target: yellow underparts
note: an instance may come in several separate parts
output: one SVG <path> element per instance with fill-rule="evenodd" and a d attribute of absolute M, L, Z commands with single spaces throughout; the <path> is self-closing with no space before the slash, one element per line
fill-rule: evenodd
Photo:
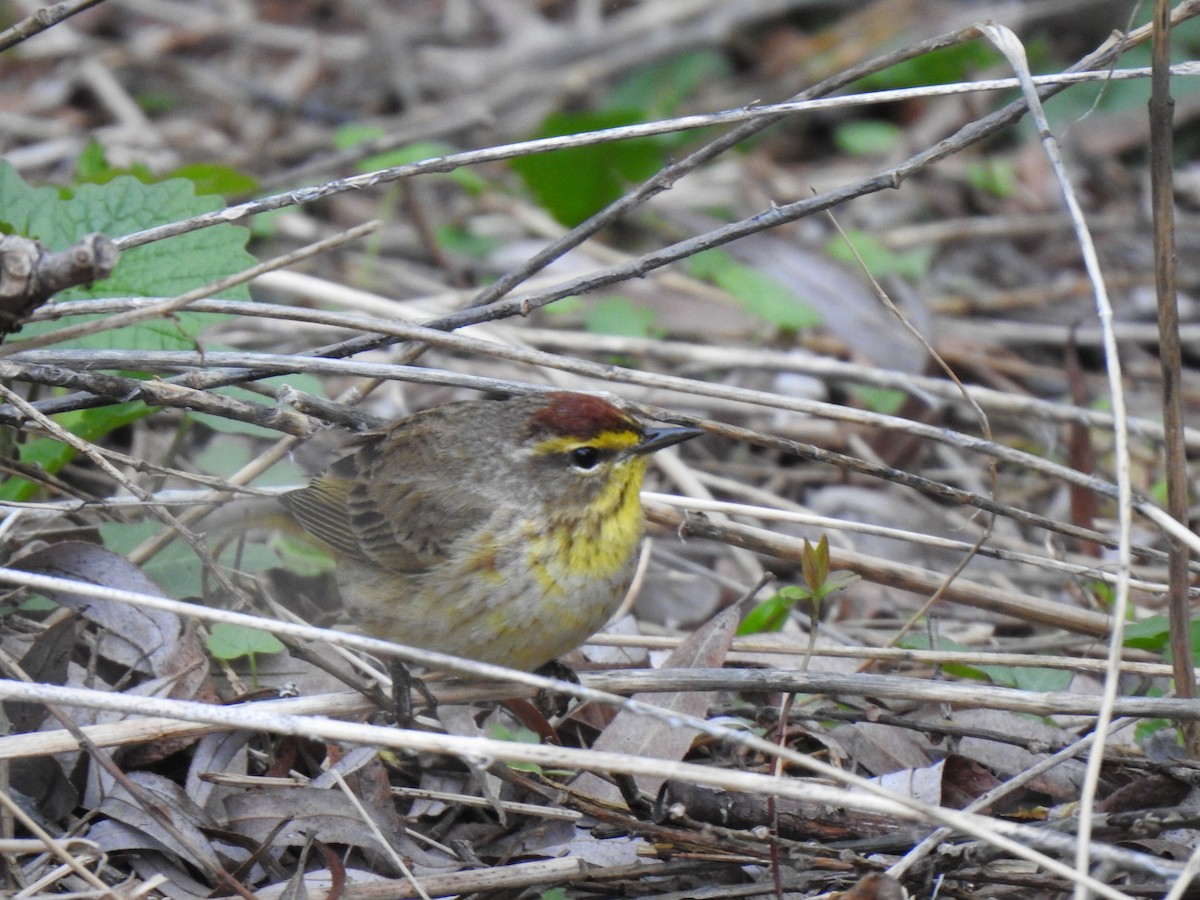
<path fill-rule="evenodd" d="M 559 519 L 551 530 L 535 535 L 531 532 L 530 561 L 535 575 L 544 591 L 563 591 L 564 583 L 610 579 L 622 571 L 638 548 L 642 537 L 643 525 L 639 492 L 647 460 L 639 456 L 618 462 L 600 493 L 583 516 Z"/>

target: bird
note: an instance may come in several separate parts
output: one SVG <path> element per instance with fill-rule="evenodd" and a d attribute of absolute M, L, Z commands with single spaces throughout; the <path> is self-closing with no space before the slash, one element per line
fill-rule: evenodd
<path fill-rule="evenodd" d="M 429 408 L 357 437 L 344 455 L 303 487 L 281 495 L 282 506 L 303 531 L 327 547 L 336 561 L 335 577 L 351 629 L 376 638 L 532 672 L 581 645 L 613 616 L 631 583 L 644 535 L 640 494 L 649 454 L 701 435 L 699 428 L 653 427 L 602 398 L 586 393 L 555 391 L 507 398 L 470 400 Z"/>

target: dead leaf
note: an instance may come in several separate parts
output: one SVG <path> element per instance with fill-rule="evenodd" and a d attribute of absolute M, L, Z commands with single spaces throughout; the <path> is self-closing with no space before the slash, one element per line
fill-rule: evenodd
<path fill-rule="evenodd" d="M 47 592 L 52 600 L 77 612 L 103 630 L 97 647 L 101 655 L 117 663 L 148 674 L 161 675 L 173 673 L 184 628 L 178 616 L 170 613 L 64 591 Z M 98 545 L 79 541 L 69 541 L 54 544 L 23 557 L 11 564 L 14 569 L 53 576 L 165 598 L 161 589 L 125 558 Z"/>
<path fill-rule="evenodd" d="M 593 750 L 624 753 L 641 757 L 678 761 L 684 758 L 697 734 L 695 730 L 622 710 L 604 730 L 593 745 Z M 732 605 L 690 636 L 671 653 L 662 668 L 714 668 L 723 664 L 740 620 L 740 608 Z M 697 718 L 704 718 L 710 698 L 703 692 L 688 691 L 659 694 L 646 693 L 634 695 L 634 700 Z M 591 773 L 585 773 L 573 782 L 576 789 L 610 802 L 618 802 L 622 796 L 616 787 Z M 664 778 L 640 776 L 635 780 L 642 791 L 657 794 Z"/>

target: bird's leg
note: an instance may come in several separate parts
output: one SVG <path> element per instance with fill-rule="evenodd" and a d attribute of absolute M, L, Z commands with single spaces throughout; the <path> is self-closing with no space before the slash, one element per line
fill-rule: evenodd
<path fill-rule="evenodd" d="M 414 712 L 411 693 L 414 687 L 421 695 L 431 712 L 436 711 L 438 702 L 422 679 L 413 676 L 402 661 L 393 657 L 388 660 L 388 669 L 392 684 L 391 696 L 392 712 L 398 727 L 407 728 L 412 726 L 414 719 Z"/>

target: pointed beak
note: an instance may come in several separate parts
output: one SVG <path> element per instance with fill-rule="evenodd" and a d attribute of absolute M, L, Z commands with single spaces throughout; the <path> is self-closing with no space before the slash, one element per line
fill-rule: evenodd
<path fill-rule="evenodd" d="M 685 427 L 664 427 L 666 428 L 648 429 L 644 432 L 643 440 L 629 452 L 638 455 L 650 453 L 666 448 L 701 435 L 703 431 L 697 428 Z"/>

